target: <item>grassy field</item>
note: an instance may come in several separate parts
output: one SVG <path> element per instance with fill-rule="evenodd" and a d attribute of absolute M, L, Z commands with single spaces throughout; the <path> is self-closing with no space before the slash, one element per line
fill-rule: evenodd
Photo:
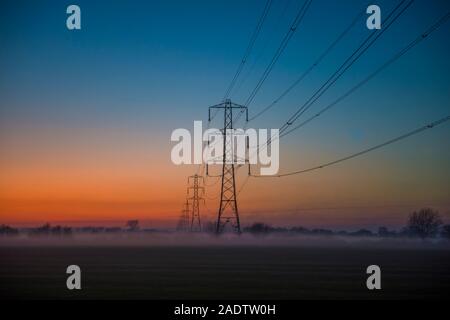
<path fill-rule="evenodd" d="M 450 250 L 410 249 L 313 248 L 278 246 L 268 247 L 246 246 L 242 247 L 210 246 L 99 247 L 87 247 L 69 246 L 65 247 L 0 247 L 0 293 L 3 298 L 30 298 L 49 299 L 53 298 L 114 299 L 325 299 L 364 299 L 443 298 L 445 292 L 450 292 Z M 371 264 L 378 264 L 382 270 L 382 290 L 376 292 L 367 290 L 365 284 L 366 279 L 365 268 Z M 82 290 L 68 291 L 65 286 L 66 278 L 65 270 L 69 264 L 78 264 L 82 270 Z"/>

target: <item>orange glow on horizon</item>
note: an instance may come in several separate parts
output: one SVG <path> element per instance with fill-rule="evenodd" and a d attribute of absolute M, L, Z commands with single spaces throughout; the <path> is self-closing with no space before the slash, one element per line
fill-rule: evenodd
<path fill-rule="evenodd" d="M 186 178 L 198 169 L 195 165 L 175 166 L 170 161 L 170 144 L 165 137 L 152 140 L 136 134 L 117 137 L 108 133 L 93 131 L 92 137 L 84 132 L 76 136 L 61 133 L 57 139 L 46 134 L 31 145 L 26 144 L 35 136 L 31 133 L 17 137 L 18 143 L 1 141 L 6 150 L 5 156 L 0 159 L 0 223 L 42 223 L 55 221 L 68 223 L 125 221 L 129 219 L 146 220 L 150 226 L 175 226 L 177 221 L 186 192 Z M 358 166 L 346 165 L 310 174 L 284 179 L 250 179 L 244 191 L 239 196 L 239 207 L 244 225 L 259 220 L 281 225 L 304 224 L 323 225 L 332 224 L 348 224 L 360 221 L 398 222 L 403 220 L 408 211 L 424 206 L 438 204 L 448 209 L 448 188 L 443 187 L 448 181 L 439 173 L 410 176 L 407 168 L 403 171 L 381 156 L 374 155 L 372 160 L 359 161 Z M 311 150 L 307 153 L 281 153 L 281 168 L 298 168 L 300 159 L 304 167 L 317 163 L 315 159 L 333 159 L 334 155 Z M 207 204 L 210 210 L 203 209 L 204 220 L 214 220 L 218 199 L 220 184 L 213 178 L 206 183 L 213 186 L 207 188 Z M 238 190 L 245 177 L 245 169 L 241 169 L 237 177 Z M 376 209 L 380 206 L 404 205 L 404 209 Z M 389 217 L 393 211 L 395 219 Z M 375 209 L 365 209 L 371 206 Z"/>

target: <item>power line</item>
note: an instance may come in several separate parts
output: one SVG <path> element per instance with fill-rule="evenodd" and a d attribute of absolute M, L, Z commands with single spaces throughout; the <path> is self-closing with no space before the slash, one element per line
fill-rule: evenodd
<path fill-rule="evenodd" d="M 216 181 L 210 184 L 206 184 L 205 182 L 205 186 L 210 187 L 211 187 L 217 184 L 220 180 L 221 179 L 217 179 Z M 217 177 L 215 178 L 220 178 L 218 177 Z"/>
<path fill-rule="evenodd" d="M 243 57 L 230 84 L 227 89 L 223 99 L 224 101 L 228 98 L 247 60 L 251 52 L 255 42 L 265 21 L 269 11 L 272 4 L 272 0 L 267 0 L 266 4 L 262 13 L 259 19 L 256 27 L 251 37 Z"/>
<path fill-rule="evenodd" d="M 253 100 L 265 81 L 269 75 L 278 59 L 281 55 L 295 32 L 298 26 L 302 20 L 312 1 L 312 0 L 309 1 L 307 0 L 300 9 L 297 14 L 290 28 L 283 39 L 278 49 L 275 53 L 271 61 L 265 70 L 257 84 L 248 98 L 244 105 L 248 107 Z M 242 115 L 241 111 L 233 120 L 233 122 L 237 122 Z"/>
<path fill-rule="evenodd" d="M 306 120 L 295 127 L 283 133 L 279 138 L 281 138 L 297 130 L 318 117 L 342 101 L 364 85 L 372 79 L 382 71 L 400 58 L 413 48 L 424 40 L 427 39 L 430 34 L 437 30 L 445 24 L 450 18 L 450 12 L 448 12 L 441 17 L 431 26 L 418 36 L 411 42 L 395 54 L 369 75 L 345 93 L 334 101 Z"/>
<path fill-rule="evenodd" d="M 409 0 L 407 4 L 402 8 L 401 7 L 404 3 L 407 0 L 402 0 L 389 14 L 386 19 L 385 26 L 380 30 L 371 33 L 361 44 L 347 59 L 331 76 L 288 120 L 280 129 L 280 133 L 282 133 L 290 126 L 305 112 L 333 85 L 376 41 L 406 10 L 415 0 Z M 396 15 L 395 12 L 400 8 L 400 11 Z M 395 17 L 391 18 L 395 13 Z"/>
<path fill-rule="evenodd" d="M 305 125 L 333 107 L 346 98 L 369 81 L 387 67 L 396 61 L 413 48 L 424 40 L 428 38 L 430 34 L 437 30 L 445 24 L 450 18 L 450 12 L 448 12 L 441 17 L 432 25 L 422 33 L 406 46 L 394 55 L 368 76 L 348 91 L 343 95 L 314 115 L 299 125 L 279 136 L 280 139 L 285 136 Z M 307 172 L 313 169 L 315 170 L 323 167 L 323 166 L 316 167 L 301 171 Z"/>
<path fill-rule="evenodd" d="M 256 57 L 253 62 L 249 69 L 246 73 L 241 79 L 237 85 L 234 92 L 237 94 L 252 73 L 255 67 L 259 61 L 261 59 L 269 44 L 271 42 L 269 38 L 266 38 L 266 41 L 265 41 L 262 49 Z M 282 11 L 280 15 L 277 19 L 277 21 L 274 27 L 273 26 L 273 30 L 277 30 L 279 27 L 292 1 L 293 0 L 287 0 L 283 10 Z"/>
<path fill-rule="evenodd" d="M 256 27 L 251 37 L 243 57 L 230 84 L 227 89 L 225 95 L 223 99 L 225 101 L 231 92 L 250 54 L 258 36 L 265 21 L 270 10 L 272 4 L 272 0 L 267 0 L 265 6 L 261 15 L 259 19 Z M 210 127 L 210 123 L 216 116 L 219 110 L 220 109 L 216 109 L 212 115 L 210 114 L 208 121 L 208 128 Z M 198 167 L 197 174 L 203 174 L 205 167 L 203 164 Z M 206 171 L 206 177 L 222 177 L 222 175 L 210 176 Z M 219 181 L 219 179 L 215 182 Z M 215 183 L 211 184 L 214 185 Z"/>
<path fill-rule="evenodd" d="M 430 34 L 439 28 L 445 23 L 447 22 L 450 17 L 450 12 L 448 12 L 443 16 L 432 26 L 392 57 L 367 77 L 360 82 L 348 91 L 343 95 L 311 117 L 292 129 L 280 135 L 280 138 L 300 128 L 330 109 L 353 93 L 382 71 L 383 70 L 397 60 L 422 41 L 426 39 Z"/>
<path fill-rule="evenodd" d="M 324 163 L 324 164 L 305 169 L 272 176 L 259 176 L 252 175 L 252 177 L 263 178 L 283 177 L 295 175 L 313 171 L 320 169 L 340 163 L 362 155 L 381 148 L 391 144 L 407 138 L 422 132 L 436 127 L 445 123 L 450 120 L 450 115 L 445 117 L 421 127 L 389 140 L 382 143 L 361 151 L 330 162 Z"/>
<path fill-rule="evenodd" d="M 238 196 L 242 191 L 246 185 L 249 180 L 250 175 L 247 175 L 244 181 L 240 187 L 237 193 Z"/>
<path fill-rule="evenodd" d="M 397 10 L 404 4 L 406 0 L 401 0 L 393 10 L 388 15 L 386 19 L 387 25 L 383 27 L 382 32 L 372 32 L 345 61 L 327 80 L 289 119 L 279 130 L 281 137 L 290 125 L 291 126 L 305 111 L 311 107 L 313 103 L 331 87 L 374 43 L 403 13 L 415 0 L 409 0 L 407 4 L 399 11 L 391 21 L 391 19 Z M 265 144 L 260 148 L 262 149 L 268 147 L 271 143 L 273 137 L 271 136 Z M 371 40 L 375 35 L 375 38 Z"/>
<path fill-rule="evenodd" d="M 321 62 L 333 49 L 347 34 L 354 26 L 359 19 L 365 14 L 366 8 L 362 9 L 357 15 L 345 29 L 326 49 L 319 57 L 318 59 L 314 61 L 312 65 L 301 74 L 299 78 L 298 78 L 278 97 L 271 103 L 255 115 L 250 118 L 249 122 L 257 118 L 272 108 L 278 103 L 307 76 L 314 68 L 318 66 Z"/>
<path fill-rule="evenodd" d="M 247 60 L 250 54 L 258 36 L 265 21 L 270 10 L 272 4 L 272 0 L 267 0 L 265 6 L 252 35 L 243 57 L 229 86 L 228 87 L 223 100 L 226 100 L 233 88 Z M 220 109 L 215 109 L 212 115 L 209 116 L 208 123 L 208 128 L 210 127 L 210 123 L 216 116 Z M 200 165 L 197 172 L 198 173 L 204 169 L 203 165 Z"/>
<path fill-rule="evenodd" d="M 312 1 L 313 0 L 306 0 L 298 12 L 295 18 L 288 31 L 283 39 L 269 64 L 266 68 L 260 79 L 248 98 L 245 103 L 245 106 L 248 107 L 269 75 L 275 64 L 283 52 L 296 30 L 303 19 Z"/>

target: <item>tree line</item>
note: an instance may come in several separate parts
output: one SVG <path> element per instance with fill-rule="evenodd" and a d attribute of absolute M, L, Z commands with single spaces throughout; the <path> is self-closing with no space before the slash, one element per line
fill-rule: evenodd
<path fill-rule="evenodd" d="M 368 237 L 372 236 L 385 237 L 412 237 L 424 239 L 429 238 L 434 238 L 439 236 L 446 239 L 450 239 L 450 224 L 444 225 L 442 218 L 439 212 L 430 208 L 422 208 L 421 210 L 415 211 L 408 216 L 406 226 L 399 231 L 394 230 L 390 230 L 386 227 L 379 227 L 377 233 L 366 229 L 362 229 L 353 232 L 343 231 L 335 231 L 327 229 L 310 229 L 299 226 L 290 228 L 280 227 L 273 227 L 267 224 L 260 222 L 255 223 L 250 226 L 244 228 L 244 232 L 255 234 L 284 233 L 289 233 L 311 235 L 316 235 L 329 236 L 334 235 Z"/>
<path fill-rule="evenodd" d="M 252 225 L 244 227 L 243 232 L 258 235 L 273 234 L 277 233 L 281 234 L 299 234 L 308 235 L 331 236 L 335 235 L 342 236 L 373 237 L 381 237 L 385 238 L 394 237 L 411 237 L 423 239 L 440 237 L 446 239 L 450 239 L 450 224 L 444 224 L 441 216 L 439 212 L 430 208 L 424 208 L 413 212 L 409 215 L 405 226 L 400 230 L 390 230 L 386 227 L 380 226 L 376 232 L 365 229 L 361 229 L 353 232 L 345 231 L 336 231 L 322 228 L 310 229 L 300 226 L 296 226 L 288 228 L 284 227 L 276 227 L 260 222 L 253 223 Z M 140 229 L 138 220 L 131 220 L 126 223 L 126 228 L 114 227 L 89 227 L 73 228 L 62 226 L 52 226 L 47 223 L 40 227 L 26 229 L 27 235 L 59 235 L 66 236 L 75 233 L 109 233 L 132 232 L 155 232 L 163 230 L 151 229 Z M 12 236 L 20 234 L 20 230 L 4 224 L 0 226 L 0 236 Z M 203 232 L 210 233 L 214 233 L 216 225 L 212 222 L 208 222 L 203 225 Z"/>

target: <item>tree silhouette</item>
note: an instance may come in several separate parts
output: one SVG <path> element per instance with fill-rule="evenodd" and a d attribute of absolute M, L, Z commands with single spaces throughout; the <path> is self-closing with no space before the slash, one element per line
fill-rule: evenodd
<path fill-rule="evenodd" d="M 272 227 L 264 223 L 258 222 L 255 223 L 248 227 L 244 228 L 244 231 L 255 234 L 265 234 L 269 233 L 274 230 L 273 229 Z"/>
<path fill-rule="evenodd" d="M 447 238 L 445 239 L 450 239 L 450 224 L 449 224 L 442 226 L 442 231 L 441 233 L 442 237 Z"/>
<path fill-rule="evenodd" d="M 137 220 L 129 220 L 128 222 L 127 220 L 126 226 L 127 226 L 129 231 L 138 231 L 139 229 L 139 221 Z"/>
<path fill-rule="evenodd" d="M 439 212 L 434 210 L 430 208 L 424 208 L 416 212 L 411 213 L 408 220 L 407 230 L 410 235 L 419 237 L 422 239 L 429 237 L 434 237 L 438 233 L 440 225 L 443 223 L 440 216 Z"/>

